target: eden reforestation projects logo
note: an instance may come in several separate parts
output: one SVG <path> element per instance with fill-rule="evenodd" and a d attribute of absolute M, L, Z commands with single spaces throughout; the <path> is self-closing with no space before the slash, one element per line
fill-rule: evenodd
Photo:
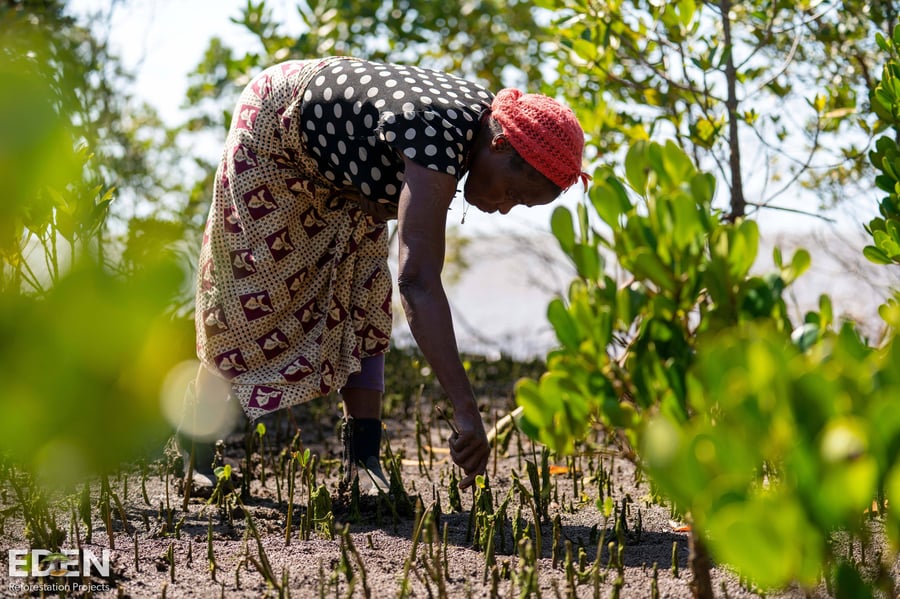
<path fill-rule="evenodd" d="M 110 550 L 103 549 L 100 556 L 88 549 L 61 549 L 57 551 L 42 549 L 8 549 L 8 574 L 11 580 L 8 591 L 15 592 L 98 592 L 111 590 L 107 582 L 94 582 L 91 577 L 109 578 L 110 573 Z"/>

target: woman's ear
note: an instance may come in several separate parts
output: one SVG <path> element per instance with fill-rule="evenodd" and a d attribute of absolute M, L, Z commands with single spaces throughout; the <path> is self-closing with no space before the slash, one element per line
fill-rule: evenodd
<path fill-rule="evenodd" d="M 504 133 L 499 133 L 494 135 L 491 141 L 491 150 L 503 153 L 508 152 L 512 150 L 512 146 Z"/>

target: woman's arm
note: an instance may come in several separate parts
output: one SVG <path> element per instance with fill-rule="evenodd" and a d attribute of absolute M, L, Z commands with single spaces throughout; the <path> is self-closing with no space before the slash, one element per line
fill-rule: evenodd
<path fill-rule="evenodd" d="M 456 189 L 456 180 L 452 176 L 430 170 L 407 160 L 405 167 L 405 182 L 400 195 L 398 220 L 399 258 L 398 283 L 402 302 L 411 331 L 419 347 L 430 364 L 452 404 L 459 434 L 450 439 L 451 457 L 467 474 L 459 486 L 464 489 L 472 484 L 476 475 L 484 472 L 490 452 L 483 425 L 468 377 L 460 360 L 449 306 L 441 281 L 441 272 L 444 262 L 446 214 Z"/>

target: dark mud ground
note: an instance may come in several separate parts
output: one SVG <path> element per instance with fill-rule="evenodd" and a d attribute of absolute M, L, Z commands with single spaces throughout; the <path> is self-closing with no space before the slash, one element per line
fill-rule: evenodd
<path fill-rule="evenodd" d="M 363 567 L 351 553 L 349 570 L 342 567 L 341 535 L 336 532 L 333 539 L 313 532 L 308 540 L 301 539 L 299 522 L 307 507 L 307 489 L 297 481 L 293 530 L 289 546 L 285 541 L 287 493 L 284 482 L 280 502 L 270 462 L 265 486 L 259 482 L 259 462 L 255 460 L 246 507 L 260 533 L 261 552 L 239 509 L 231 510 L 232 517 L 200 497 L 193 497 L 184 512 L 175 477 L 166 477 L 160 462 L 150 464 L 145 500 L 138 468 L 111 481 L 113 492 L 122 500 L 128 525 L 116 511 L 112 519 L 113 539 L 100 519 L 95 496 L 92 543 L 84 543 L 86 528 L 80 523 L 78 534 L 84 547 L 99 555 L 113 546 L 109 578 L 93 577 L 94 597 L 278 597 L 278 591 L 266 582 L 252 562 L 267 558 L 285 597 L 372 597 L 383 599 L 402 596 L 405 564 L 410 556 L 415 518 L 413 514 L 393 518 L 384 502 L 379 510 L 365 502 L 361 521 L 349 525 L 349 534 Z M 655 571 L 659 597 L 689 597 L 688 537 L 668 508 L 651 502 L 647 483 L 636 479 L 633 465 L 608 451 L 578 458 L 576 468 L 579 497 L 574 496 L 572 471 L 552 475 L 551 522 L 542 524 L 542 552 L 535 564 L 539 597 L 644 597 L 651 597 Z M 449 428 L 433 411 L 426 397 L 418 407 L 432 447 L 430 468 L 419 468 L 415 410 L 386 422 L 390 445 L 402 465 L 402 483 L 408 494 L 421 496 L 427 506 L 437 492 L 447 533 L 446 557 L 429 558 L 441 548 L 441 542 L 420 542 L 407 579 L 409 597 L 522 597 L 525 562 L 515 555 L 510 533 L 521 495 L 514 493 L 507 512 L 504 541 L 496 543 L 497 577 L 485 576 L 485 556 L 467 537 L 473 497 L 469 491 L 461 493 L 463 511 L 451 513 L 448 489 L 453 467 L 445 450 Z M 337 524 L 350 521 L 347 506 L 337 499 L 339 457 L 338 408 L 320 400 L 321 404 L 296 407 L 290 416 L 269 421 L 266 436 L 270 455 L 288 444 L 299 426 L 301 443 L 321 458 L 316 483 L 325 483 L 334 501 Z M 524 459 L 540 461 L 540 449 L 513 432 L 506 452 L 499 452 L 487 469 L 496 504 L 502 501 L 513 484 L 513 471 L 530 490 Z M 599 493 L 608 489 L 591 474 L 601 468 L 610 475 L 609 490 L 619 512 L 624 498 L 627 508 L 621 588 L 614 588 L 620 572 L 610 562 L 606 542 L 617 539 L 612 518 L 606 520 L 595 504 Z M 725 568 L 713 567 L 713 587 L 717 597 L 827 597 L 825 586 L 809 590 L 792 589 L 766 593 L 750 590 Z M 12 578 L 4 566 L 0 596 L 59 596 L 47 585 L 84 583 L 80 578 Z M 565 541 L 571 541 L 574 571 L 579 571 L 579 547 L 585 552 L 582 565 L 588 570 L 596 559 L 597 538 L 606 525 L 599 576 L 567 579 Z M 0 542 L 8 548 L 27 547 L 23 523 L 14 510 L 5 521 Z M 488 427 L 510 408 L 509 394 L 480 399 Z M 226 443 L 226 458 L 244 468 L 243 434 L 236 434 Z M 428 566 L 446 561 L 443 591 L 428 573 Z M 59 526 L 69 532 L 64 546 L 74 547 L 71 516 L 62 512 Z M 210 573 L 207 546 L 210 521 L 213 532 L 212 548 L 217 568 L 214 576 Z M 555 565 L 552 520 L 558 515 L 561 526 Z M 64 596 L 92 596 L 79 587 Z M 533 523 L 529 507 L 522 506 L 522 519 Z M 172 524 L 166 524 L 166 483 Z M 565 459 L 551 459 L 551 465 L 567 465 Z M 174 572 L 167 557 L 171 548 Z M 8 496 L 4 509 L 13 503 Z"/>

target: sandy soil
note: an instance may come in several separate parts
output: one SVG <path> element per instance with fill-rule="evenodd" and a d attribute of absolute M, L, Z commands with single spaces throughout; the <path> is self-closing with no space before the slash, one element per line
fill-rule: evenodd
<path fill-rule="evenodd" d="M 286 477 L 281 478 L 281 501 L 272 471 L 276 459 L 268 463 L 266 485 L 260 482 L 259 458 L 247 473 L 241 434 L 228 439 L 226 458 L 250 477 L 250 494 L 244 504 L 259 533 L 260 545 L 250 533 L 241 508 L 223 509 L 194 496 L 184 512 L 175 478 L 163 475 L 161 462 L 150 465 L 152 473 L 145 481 L 146 501 L 138 469 L 113 481 L 112 489 L 125 506 L 127 525 L 114 509 L 112 539 L 99 517 L 94 498 L 92 543 L 85 543 L 86 527 L 79 524 L 77 537 L 97 555 L 110 548 L 112 572 L 108 578 L 13 578 L 4 567 L 0 587 L 1 596 L 53 596 L 54 585 L 69 585 L 69 596 L 89 596 L 82 584 L 94 584 L 94 597 L 255 597 L 280 595 L 252 563 L 267 560 L 284 597 L 403 597 L 404 570 L 411 553 L 415 514 L 407 513 L 394 518 L 387 503 L 366 499 L 359 520 L 352 524 L 347 500 L 338 498 L 338 412 L 319 406 L 313 415 L 308 407 L 294 409 L 302 443 L 322 459 L 315 482 L 326 485 L 333 500 L 337 527 L 347 523 L 356 556 L 337 531 L 332 538 L 314 531 L 308 540 L 301 539 L 299 522 L 306 510 L 308 489 L 297 479 L 290 544 L 285 541 L 287 506 Z M 541 525 L 542 550 L 533 572 L 540 597 L 651 597 L 655 583 L 660 597 L 689 597 L 688 536 L 667 508 L 650 502 L 648 484 L 636 478 L 633 466 L 610 452 L 550 463 L 575 469 L 552 468 L 549 520 Z M 447 530 L 447 543 L 421 538 L 406 578 L 409 597 L 521 597 L 529 564 L 517 555 L 512 540 L 513 520 L 521 508 L 521 524 L 527 523 L 533 539 L 533 516 L 518 492 L 511 495 L 503 535 L 495 536 L 496 569 L 485 569 L 486 558 L 469 534 L 472 493 L 462 492 L 462 511 L 452 512 L 448 490 L 453 468 L 444 447 L 450 429 L 430 411 L 430 403 L 424 398 L 419 408 L 423 430 L 421 440 L 434 448 L 419 467 L 415 411 L 387 422 L 390 446 L 400 462 L 404 490 L 429 505 L 438 496 L 441 510 L 439 531 Z M 506 497 L 516 473 L 530 492 L 525 460 L 541 459 L 529 440 L 512 433 L 506 453 L 498 451 L 488 470 L 495 506 Z M 621 569 L 611 562 L 606 543 L 613 541 L 614 558 L 619 555 L 614 518 L 605 519 L 595 502 L 601 492 L 612 497 L 618 515 L 626 505 Z M 723 568 L 713 569 L 713 584 L 718 597 L 759 597 Z M 283 416 L 268 423 L 269 456 L 289 443 L 297 426 Z M 27 548 L 21 518 L 12 513 L 2 528 L 2 543 L 9 548 Z M 481 400 L 487 423 L 508 409 L 508 397 Z M 820 597 L 825 591 L 813 589 L 807 595 L 798 590 L 766 594 L 770 597 Z M 75 547 L 71 518 L 62 514 L 60 527 L 68 532 L 67 547 Z M 605 537 L 596 576 L 591 573 L 601 533 Z M 217 571 L 211 574 L 208 557 L 209 527 Z M 3 495 L 3 508 L 12 504 L 11 497 Z M 560 523 L 555 544 L 553 520 Z M 571 547 L 571 560 L 566 559 L 566 543 Z"/>

